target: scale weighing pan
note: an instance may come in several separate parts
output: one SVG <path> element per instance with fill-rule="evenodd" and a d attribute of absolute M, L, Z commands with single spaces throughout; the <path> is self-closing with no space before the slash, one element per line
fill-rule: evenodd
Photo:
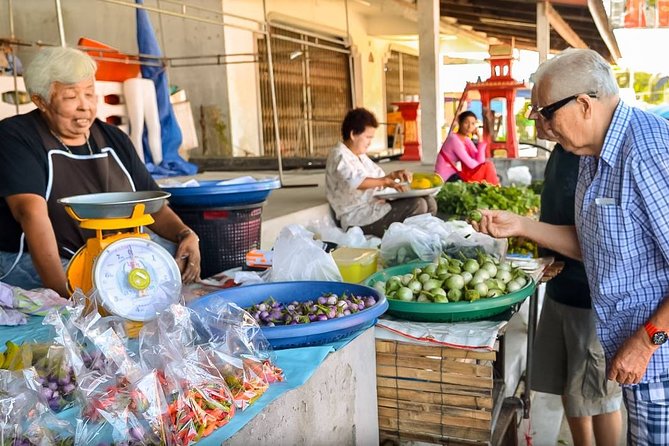
<path fill-rule="evenodd" d="M 58 202 L 70 208 L 81 220 L 94 219 L 119 218 L 130 218 L 136 205 L 141 203 L 145 205 L 145 214 L 151 214 L 156 212 L 162 208 L 171 193 L 160 191 L 140 191 L 138 192 L 111 192 L 80 195 L 59 199 Z"/>

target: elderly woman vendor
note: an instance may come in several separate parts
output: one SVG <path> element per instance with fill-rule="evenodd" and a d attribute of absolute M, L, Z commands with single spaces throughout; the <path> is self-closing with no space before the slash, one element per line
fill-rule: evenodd
<path fill-rule="evenodd" d="M 403 169 L 387 174 L 366 155 L 378 124 L 374 114 L 363 108 L 357 108 L 348 112 L 342 123 L 342 141 L 330 151 L 326 165 L 326 197 L 345 231 L 350 226 L 360 226 L 364 233 L 382 237 L 386 228 L 393 222 L 402 222 L 406 217 L 428 213 L 435 215 L 437 210 L 436 200 L 431 196 L 398 199 L 388 202 L 375 198 L 374 193 L 377 189 L 392 188 L 401 191 L 406 187 L 406 183 L 411 181 L 411 174 Z"/>
<path fill-rule="evenodd" d="M 37 110 L 0 121 L 0 267 L 0 281 L 23 288 L 48 287 L 67 297 L 65 264 L 85 242 L 86 236 L 57 200 L 64 197 L 91 193 L 160 190 L 139 158 L 129 138 L 120 129 L 96 119 L 95 62 L 86 54 L 75 49 L 55 47 L 41 49 L 25 72 L 25 84 Z M 160 236 L 177 244 L 175 256 L 185 283 L 195 281 L 200 275 L 200 256 L 198 238 L 169 207 L 163 206 L 154 216 L 155 222 L 149 228 Z"/>

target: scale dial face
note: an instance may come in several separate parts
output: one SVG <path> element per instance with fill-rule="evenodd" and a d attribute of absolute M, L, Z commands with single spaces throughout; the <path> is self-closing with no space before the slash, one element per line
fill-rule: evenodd
<path fill-rule="evenodd" d="M 96 258 L 93 269 L 93 284 L 97 290 L 100 301 L 105 309 L 111 313 L 129 320 L 143 322 L 155 318 L 158 312 L 179 301 L 181 288 L 181 276 L 176 262 L 169 252 L 156 243 L 142 238 L 128 237 L 113 242 Z"/>

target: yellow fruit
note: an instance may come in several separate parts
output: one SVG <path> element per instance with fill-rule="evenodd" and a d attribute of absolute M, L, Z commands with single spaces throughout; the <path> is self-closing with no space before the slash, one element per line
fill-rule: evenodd
<path fill-rule="evenodd" d="M 5 355 L 2 367 L 3 369 L 14 370 L 20 370 L 23 368 L 22 359 L 20 352 L 20 346 L 11 341 L 7 341 Z"/>
<path fill-rule="evenodd" d="M 414 177 L 411 183 L 411 188 L 414 189 L 428 189 L 432 187 L 432 183 L 429 179 L 425 178 Z"/>
<path fill-rule="evenodd" d="M 444 181 L 440 175 L 436 173 L 432 173 L 434 174 L 431 174 L 430 179 L 431 182 L 433 187 L 438 187 L 443 185 Z"/>

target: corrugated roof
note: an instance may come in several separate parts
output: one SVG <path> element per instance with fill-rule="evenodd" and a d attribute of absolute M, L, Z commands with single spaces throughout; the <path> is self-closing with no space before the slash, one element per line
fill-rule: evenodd
<path fill-rule="evenodd" d="M 512 37 L 515 37 L 516 46 L 521 48 L 536 49 L 536 0 L 440 0 L 441 16 L 454 18 L 460 26 L 464 25 L 471 27 L 475 31 L 486 33 L 488 37 L 495 37 L 504 42 L 510 42 Z M 608 48 L 598 30 L 587 6 L 586 2 L 572 2 L 575 4 L 560 4 L 552 3 L 552 7 L 559 13 L 562 18 L 586 44 L 590 48 L 598 52 L 604 57 L 611 60 L 611 56 Z M 551 29 L 550 42 L 551 50 L 558 51 L 565 49 L 570 46 L 555 30 Z"/>

